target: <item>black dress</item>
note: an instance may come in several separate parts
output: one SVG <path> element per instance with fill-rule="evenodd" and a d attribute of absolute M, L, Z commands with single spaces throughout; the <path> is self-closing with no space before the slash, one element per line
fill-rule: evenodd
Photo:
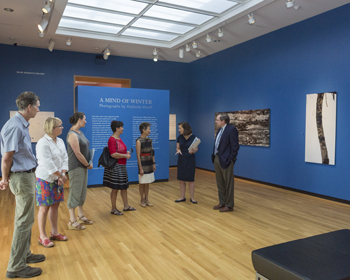
<path fill-rule="evenodd" d="M 192 182 L 194 181 L 195 171 L 195 154 L 189 154 L 188 149 L 196 137 L 196 136 L 192 134 L 186 141 L 185 137 L 183 135 L 179 135 L 176 142 L 180 144 L 180 148 L 182 155 L 178 153 L 177 172 L 177 179 L 183 181 Z"/>

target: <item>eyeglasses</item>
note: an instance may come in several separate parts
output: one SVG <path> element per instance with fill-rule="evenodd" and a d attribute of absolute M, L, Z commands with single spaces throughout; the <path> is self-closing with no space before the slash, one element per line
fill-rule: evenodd
<path fill-rule="evenodd" d="M 60 127 L 58 128 L 63 128 L 62 124 L 61 126 L 54 126 L 54 128 Z"/>

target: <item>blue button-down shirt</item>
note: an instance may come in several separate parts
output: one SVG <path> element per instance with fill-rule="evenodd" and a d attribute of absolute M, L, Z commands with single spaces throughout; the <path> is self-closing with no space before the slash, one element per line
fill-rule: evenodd
<path fill-rule="evenodd" d="M 4 153 L 14 151 L 13 160 L 13 164 L 11 168 L 11 172 L 16 172 L 29 170 L 37 166 L 37 162 L 32 150 L 31 143 L 31 138 L 29 134 L 29 122 L 26 121 L 22 115 L 17 112 L 14 117 L 7 121 L 3 127 L 0 134 L 1 154 L 4 155 Z"/>
<path fill-rule="evenodd" d="M 215 145 L 215 149 L 214 154 L 215 156 L 218 152 L 218 148 L 220 141 L 222 135 L 226 126 L 226 123 L 225 126 L 221 128 L 221 129 L 218 134 L 216 138 Z"/>

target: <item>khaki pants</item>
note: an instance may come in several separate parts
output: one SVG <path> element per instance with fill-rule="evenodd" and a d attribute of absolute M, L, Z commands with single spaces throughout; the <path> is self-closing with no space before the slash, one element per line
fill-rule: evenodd
<path fill-rule="evenodd" d="M 14 230 L 10 258 L 7 271 L 10 272 L 15 272 L 24 269 L 27 265 L 26 260 L 31 254 L 30 248 L 31 234 L 31 230 L 34 222 L 35 212 L 35 188 L 36 180 L 35 173 L 12 173 L 10 177 L 10 190 L 15 196 L 16 203 L 15 210 Z"/>
<path fill-rule="evenodd" d="M 224 205 L 227 207 L 234 207 L 234 174 L 233 167 L 234 169 L 234 165 L 233 161 L 226 169 L 224 169 L 220 166 L 219 157 L 215 156 L 214 162 L 214 166 L 217 184 L 218 190 L 219 203 L 220 205 Z"/>
<path fill-rule="evenodd" d="M 82 206 L 85 202 L 87 191 L 87 168 L 78 167 L 68 172 L 70 173 L 69 174 L 69 184 L 70 190 L 68 199 L 67 204 L 68 208 L 75 208 L 78 206 Z"/>

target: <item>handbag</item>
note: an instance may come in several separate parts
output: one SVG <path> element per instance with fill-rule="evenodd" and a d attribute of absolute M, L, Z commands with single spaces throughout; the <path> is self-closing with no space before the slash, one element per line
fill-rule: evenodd
<path fill-rule="evenodd" d="M 98 164 L 98 168 L 101 164 L 104 168 L 109 168 L 107 169 L 113 168 L 118 161 L 119 160 L 112 157 L 111 156 L 108 148 L 106 145 L 103 150 L 101 156 L 99 157 Z"/>

